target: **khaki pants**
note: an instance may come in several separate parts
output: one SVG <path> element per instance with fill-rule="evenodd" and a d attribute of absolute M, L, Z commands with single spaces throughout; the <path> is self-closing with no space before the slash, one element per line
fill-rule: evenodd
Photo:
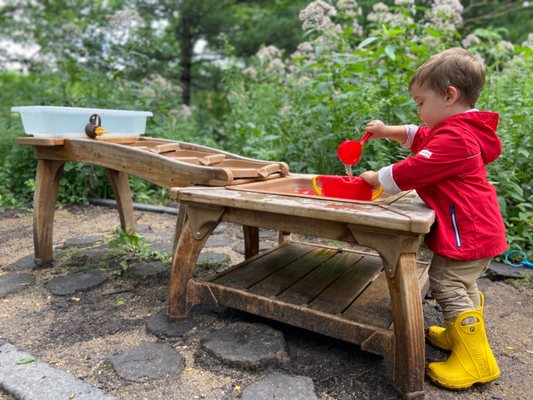
<path fill-rule="evenodd" d="M 464 311 L 473 310 L 480 307 L 480 303 L 479 294 L 476 281 L 481 274 L 487 269 L 492 257 L 475 260 L 457 260 L 435 254 L 433 257 L 429 270 L 429 276 L 432 295 L 440 306 L 446 322 L 453 322 L 460 313 Z"/>

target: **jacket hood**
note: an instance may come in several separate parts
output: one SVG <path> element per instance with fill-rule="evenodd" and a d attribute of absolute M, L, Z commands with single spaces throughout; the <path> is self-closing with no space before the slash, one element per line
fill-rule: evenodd
<path fill-rule="evenodd" d="M 499 120 L 499 114 L 495 112 L 481 111 L 473 111 L 455 115 L 452 118 L 462 125 L 469 128 L 468 131 L 475 137 L 479 144 L 481 151 L 481 155 L 485 164 L 487 164 L 495 160 L 501 154 L 502 148 L 501 141 L 497 135 L 496 132 Z"/>

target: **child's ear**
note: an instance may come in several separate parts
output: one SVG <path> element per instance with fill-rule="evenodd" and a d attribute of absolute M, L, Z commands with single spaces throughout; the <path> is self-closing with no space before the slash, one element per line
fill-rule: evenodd
<path fill-rule="evenodd" d="M 458 101 L 460 97 L 460 94 L 458 89 L 454 86 L 449 85 L 445 90 L 445 99 L 448 105 L 452 105 Z"/>

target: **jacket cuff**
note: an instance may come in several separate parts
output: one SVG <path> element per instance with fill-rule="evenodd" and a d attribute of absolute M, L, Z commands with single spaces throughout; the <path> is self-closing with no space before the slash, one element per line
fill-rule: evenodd
<path fill-rule="evenodd" d="M 411 125 L 404 125 L 406 131 L 407 137 L 406 141 L 404 143 L 400 143 L 403 148 L 410 149 L 414 141 L 415 136 L 418 129 L 418 125 L 409 124 Z"/>
<path fill-rule="evenodd" d="M 400 188 L 397 185 L 393 178 L 392 169 L 393 165 L 389 165 L 389 166 L 381 168 L 378 172 L 378 180 L 382 187 L 385 192 L 391 194 L 395 194 L 401 192 Z"/>

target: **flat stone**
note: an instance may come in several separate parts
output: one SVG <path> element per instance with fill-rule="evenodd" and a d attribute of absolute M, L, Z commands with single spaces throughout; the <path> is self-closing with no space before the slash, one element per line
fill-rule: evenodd
<path fill-rule="evenodd" d="M 165 307 L 158 312 L 152 315 L 148 321 L 147 326 L 147 330 L 151 333 L 157 336 L 182 337 L 188 332 L 192 330 L 195 326 L 195 322 L 193 318 L 171 322 L 168 321 L 167 316 L 167 308 Z"/>
<path fill-rule="evenodd" d="M 286 349 L 286 345 L 283 333 L 265 325 L 238 322 L 214 331 L 209 334 L 200 342 L 203 349 L 216 358 L 224 363 L 234 366 L 250 369 L 256 369 L 266 367 L 270 365 L 282 364 L 287 363 L 290 359 Z"/>
<path fill-rule="evenodd" d="M 230 239 L 228 236 L 224 235 L 214 235 L 210 236 L 205 245 L 205 247 L 211 247 L 209 248 L 220 247 L 225 247 L 230 245 Z"/>
<path fill-rule="evenodd" d="M 150 248 L 154 251 L 162 252 L 167 253 L 172 253 L 173 247 L 173 242 L 169 241 L 158 241 L 150 244 Z"/>
<path fill-rule="evenodd" d="M 33 274 L 27 273 L 8 273 L 0 275 L 0 298 L 4 298 L 9 294 L 16 292 L 29 286 L 34 283 L 34 278 Z"/>
<path fill-rule="evenodd" d="M 97 244 L 101 244 L 105 242 L 103 236 L 88 236 L 84 237 L 77 237 L 68 239 L 64 241 L 63 248 L 77 247 L 80 248 L 93 246 Z"/>
<path fill-rule="evenodd" d="M 2 270 L 9 271 L 15 271 L 30 270 L 34 268 L 35 266 L 35 258 L 34 254 L 30 254 L 28 255 L 23 257 L 19 259 L 14 262 L 3 267 L 2 266 Z"/>
<path fill-rule="evenodd" d="M 272 243 L 260 241 L 259 246 L 259 251 L 261 252 L 269 249 L 272 248 L 273 244 Z M 244 255 L 245 253 L 244 242 L 240 242 L 232 248 L 234 250 L 239 253 Z"/>
<path fill-rule="evenodd" d="M 512 278 L 524 278 L 527 273 L 533 273 L 533 269 L 525 267 L 515 267 L 508 265 L 504 263 L 500 263 L 492 261 L 489 265 L 487 273 L 491 278 L 498 280 Z"/>
<path fill-rule="evenodd" d="M 21 351 L 11 344 L 0 341 L 0 387 L 15 398 L 21 400 L 55 400 L 62 399 L 91 400 L 111 400 L 116 398 L 107 395 L 103 392 L 68 373 L 36 359 L 29 354 Z"/>
<path fill-rule="evenodd" d="M 69 295 L 79 291 L 87 290 L 98 286 L 107 280 L 107 276 L 103 272 L 96 270 L 90 270 L 86 271 L 80 271 L 65 275 L 56 277 L 47 282 L 46 286 L 51 293 L 55 295 Z"/>
<path fill-rule="evenodd" d="M 257 382 L 251 384 L 243 390 L 241 400 L 269 400 L 273 399 L 280 400 L 314 400 L 318 399 L 315 394 L 313 381 L 310 377 L 297 376 L 293 376 L 277 373 L 273 373 L 268 375 L 263 379 Z"/>
<path fill-rule="evenodd" d="M 223 264 L 228 264 L 230 261 L 230 257 L 226 254 L 217 252 L 213 252 L 205 251 L 200 254 L 197 261 L 197 265 L 214 264 L 218 265 Z"/>
<path fill-rule="evenodd" d="M 176 375 L 180 373 L 185 366 L 184 358 L 172 347 L 168 344 L 152 343 L 146 343 L 136 347 L 125 351 L 118 355 L 114 356 L 109 359 L 118 375 L 124 379 L 137 382 L 147 379 L 157 379 L 172 375 Z"/>
<path fill-rule="evenodd" d="M 152 228 L 150 224 L 135 224 L 135 231 L 138 233 L 144 233 L 152 231 Z"/>
<path fill-rule="evenodd" d="M 221 223 L 214 229 L 213 234 L 227 233 L 230 228 L 230 225 L 226 223 Z"/>
<path fill-rule="evenodd" d="M 162 275 L 167 275 L 169 271 L 169 266 L 157 261 L 150 262 L 142 262 L 136 263 L 130 266 L 129 272 L 138 277 L 152 277 Z"/>

